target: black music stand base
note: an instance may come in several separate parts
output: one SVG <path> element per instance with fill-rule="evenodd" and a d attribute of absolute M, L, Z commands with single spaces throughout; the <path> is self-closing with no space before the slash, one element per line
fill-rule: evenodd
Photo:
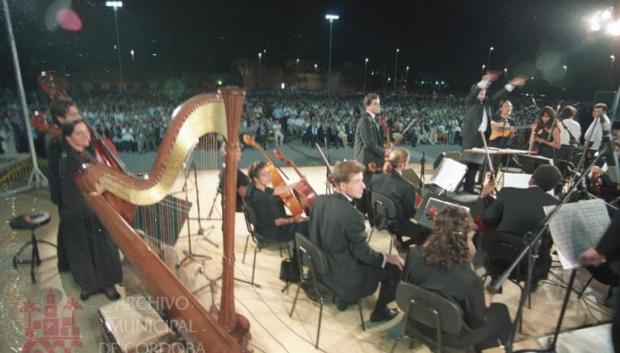
<path fill-rule="evenodd" d="M 183 251 L 184 257 L 184 258 L 179 261 L 176 265 L 176 269 L 177 269 L 186 265 L 194 261 L 200 261 L 199 259 L 205 260 L 209 260 L 213 259 L 210 256 L 202 254 L 198 254 L 190 251 L 185 250 Z"/>
<path fill-rule="evenodd" d="M 539 353 L 543 352 L 554 353 L 556 352 L 556 347 L 558 339 L 567 307 L 569 301 L 573 286 L 576 277 L 577 269 L 572 269 L 570 277 L 567 287 L 561 309 L 559 318 L 553 335 L 547 348 L 545 349 L 526 349 L 514 351 L 514 353 L 519 353 L 534 352 Z"/>
<path fill-rule="evenodd" d="M 30 263 L 30 274 L 32 283 L 36 284 L 36 279 L 35 268 L 39 266 L 44 261 L 56 258 L 56 256 L 52 256 L 44 258 L 40 257 L 38 246 L 39 243 L 57 248 L 55 244 L 44 240 L 38 240 L 35 234 L 35 229 L 31 229 L 31 240 L 24 244 L 13 257 L 13 268 L 16 270 L 19 264 L 23 264 Z M 22 259 L 20 256 L 28 246 L 32 246 L 30 259 Z"/>

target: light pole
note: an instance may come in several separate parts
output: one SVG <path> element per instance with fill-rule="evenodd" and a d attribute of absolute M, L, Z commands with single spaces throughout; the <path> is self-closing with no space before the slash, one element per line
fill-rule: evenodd
<path fill-rule="evenodd" d="M 365 68 L 364 69 L 364 82 L 363 91 L 366 92 L 367 90 L 367 72 L 369 59 L 367 56 L 364 61 Z"/>
<path fill-rule="evenodd" d="M 482 75 L 486 74 L 485 73 L 485 70 L 487 66 L 484 64 L 483 63 L 481 67 L 482 69 Z"/>
<path fill-rule="evenodd" d="M 396 96 L 397 80 L 397 70 L 398 54 L 400 50 L 398 47 L 395 51 L 395 59 L 394 76 L 394 93 Z"/>
<path fill-rule="evenodd" d="M 122 66 L 121 54 L 120 39 L 118 24 L 118 9 L 123 7 L 123 1 L 106 1 L 105 5 L 112 8 L 114 12 L 115 27 L 116 33 L 116 44 L 117 48 L 119 73 L 120 77 L 121 87 L 125 86 L 124 85 Z"/>
<path fill-rule="evenodd" d="M 486 67 L 489 67 L 490 69 L 490 63 L 492 52 L 496 49 L 492 46 L 490 47 L 489 48 L 487 62 Z"/>
<path fill-rule="evenodd" d="M 615 82 L 614 77 L 614 73 L 615 55 L 613 54 L 611 54 L 609 58 L 610 58 L 610 73 L 609 75 L 611 83 L 612 89 L 613 87 Z"/>
<path fill-rule="evenodd" d="M 405 87 L 408 88 L 408 78 L 410 67 L 411 66 L 406 66 L 405 84 Z"/>
<path fill-rule="evenodd" d="M 333 21 L 339 19 L 339 15 L 331 14 L 325 14 L 325 19 L 329 21 L 329 46 L 328 67 L 328 75 L 327 90 L 330 91 L 331 87 L 331 69 L 332 47 L 332 33 Z"/>
<path fill-rule="evenodd" d="M 315 72 L 318 72 L 318 64 L 316 63 L 315 62 L 314 67 Z"/>
<path fill-rule="evenodd" d="M 262 67 L 262 52 L 258 52 L 258 81 L 257 85 L 259 89 L 261 88 L 262 74 L 261 69 L 262 71 L 261 65 Z"/>
<path fill-rule="evenodd" d="M 135 77 L 135 53 L 134 49 L 131 49 L 130 52 L 131 57 L 132 61 L 132 70 Z"/>

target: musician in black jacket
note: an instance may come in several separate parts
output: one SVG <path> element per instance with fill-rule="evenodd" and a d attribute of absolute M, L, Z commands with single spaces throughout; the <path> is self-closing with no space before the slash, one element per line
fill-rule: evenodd
<path fill-rule="evenodd" d="M 236 212 L 243 212 L 243 198 L 245 197 L 248 187 L 251 183 L 250 178 L 245 174 L 237 167 L 237 181 L 236 196 L 237 194 L 236 203 Z M 217 191 L 221 196 L 221 200 L 222 210 L 224 210 L 225 200 L 225 195 L 224 191 L 225 185 L 225 163 L 217 176 L 219 181 Z M 234 152 L 234 156 L 238 164 L 240 161 L 242 156 L 242 152 L 240 146 L 237 146 L 237 148 Z M 221 149 L 222 156 L 225 158 L 226 156 L 226 143 L 223 143 Z"/>
<path fill-rule="evenodd" d="M 398 147 L 392 150 L 387 161 L 383 165 L 383 173 L 374 175 L 369 186 L 371 190 L 389 197 L 395 204 L 398 214 L 398 219 L 397 224 L 393 226 L 393 230 L 397 235 L 400 244 L 403 248 L 407 248 L 412 244 L 421 245 L 425 240 L 430 231 L 410 221 L 416 214 L 415 202 L 416 196 L 416 187 L 402 176 L 402 171 L 409 164 L 410 154 L 406 149 Z M 410 238 L 406 241 L 403 240 L 403 236 Z"/>
<path fill-rule="evenodd" d="M 381 135 L 377 119 L 381 109 L 379 94 L 371 93 L 365 96 L 364 101 L 364 111 L 359 118 L 356 129 L 353 152 L 354 152 L 354 159 L 361 163 L 368 169 L 369 163 L 374 163 L 379 171 L 382 168 L 385 158 L 390 152 L 390 148 L 386 149 L 383 147 L 385 142 L 381 140 Z M 372 176 L 371 172 L 367 169 L 364 175 L 364 182 L 368 183 Z"/>
<path fill-rule="evenodd" d="M 517 76 L 491 97 L 487 97 L 487 90 L 493 82 L 498 79 L 500 73 L 494 72 L 489 72 L 482 77 L 481 81 L 473 85 L 469 93 L 465 98 L 465 113 L 461 135 L 463 140 L 462 149 L 470 149 L 476 147 L 483 147 L 483 141 L 481 136 L 481 132 L 488 138 L 490 130 L 490 121 L 492 117 L 492 109 L 516 87 L 524 86 L 526 78 L 521 76 Z M 479 167 L 476 163 L 470 163 L 465 178 L 464 187 L 466 191 L 474 193 L 475 178 Z"/>
<path fill-rule="evenodd" d="M 311 210 L 310 223 L 310 238 L 325 254 L 328 265 L 328 272 L 321 279 L 333 289 L 338 300 L 338 308 L 343 311 L 349 303 L 355 303 L 358 299 L 374 293 L 380 281 L 381 285 L 378 299 L 370 318 L 374 322 L 390 320 L 397 315 L 397 309 L 388 309 L 387 304 L 394 300 L 396 287 L 399 280 L 403 264 L 402 259 L 397 255 L 379 253 L 368 246 L 363 215 L 352 204 L 352 200 L 361 198 L 365 187 L 363 180 L 364 167 L 358 161 L 343 161 L 335 165 L 333 175 L 336 192 L 330 195 L 321 195 L 317 197 Z"/>
<path fill-rule="evenodd" d="M 307 236 L 308 232 L 308 223 L 306 218 L 302 215 L 291 216 L 287 215 L 282 201 L 279 196 L 291 192 L 295 185 L 286 185 L 273 188 L 269 187 L 272 183 L 272 177 L 265 162 L 261 161 L 252 163 L 247 171 L 252 183 L 247 189 L 244 199 L 248 207 L 251 207 L 256 214 L 257 218 L 256 231 L 266 238 L 280 242 L 293 241 L 295 233 L 300 233 Z"/>
<path fill-rule="evenodd" d="M 520 238 L 525 237 L 527 232 L 537 233 L 545 216 L 543 207 L 558 204 L 558 200 L 547 192 L 555 187 L 561 180 L 561 175 L 557 167 L 550 165 L 541 165 L 535 171 L 530 180 L 530 187 L 526 189 L 507 187 L 500 189 L 494 202 L 489 199 L 494 189 L 494 183 L 490 182 L 484 186 L 479 203 L 481 218 L 485 225 L 493 228 L 493 232 L 481 235 L 482 249 L 490 256 L 495 255 L 495 247 L 499 238 L 513 239 L 520 243 Z M 552 240 L 548 234 L 543 237 L 539 251 L 540 255 L 535 263 L 533 273 L 533 288 L 535 288 L 538 280 L 546 278 L 551 264 L 550 249 Z"/>
<path fill-rule="evenodd" d="M 618 269 L 617 262 L 620 258 L 620 212 L 617 212 L 608 228 L 599 242 L 596 247 L 590 248 L 581 254 L 580 258 L 581 262 L 585 265 L 601 266 L 605 262 L 614 262 L 613 268 L 618 276 Z M 612 318 L 612 340 L 615 353 L 620 351 L 620 293 L 617 293 L 617 287 L 614 296 L 614 314 Z"/>
<path fill-rule="evenodd" d="M 58 208 L 59 222 L 57 240 L 57 256 L 59 272 L 65 272 L 69 270 L 69 264 L 65 250 L 62 227 L 61 192 L 59 172 L 59 165 L 60 159 L 63 149 L 63 138 L 61 133 L 49 133 L 46 144 L 46 156 L 49 170 L 48 177 L 48 184 L 50 192 L 51 200 Z M 49 110 L 54 124 L 59 127 L 66 123 L 82 119 L 79 111 L 75 103 L 69 100 L 56 100 L 51 103 Z"/>
<path fill-rule="evenodd" d="M 81 290 L 80 297 L 84 301 L 91 295 L 102 291 L 109 300 L 116 300 L 121 297 L 113 285 L 122 281 L 122 271 L 119 253 L 117 248 L 105 231 L 97 218 L 87 205 L 79 191 L 74 179 L 84 163 L 93 163 L 92 158 L 87 155 L 86 150 L 90 143 L 90 132 L 83 120 L 63 124 L 63 134 L 64 138 L 63 151 L 60 163 L 60 180 L 63 227 L 63 237 L 70 271 L 74 280 Z M 104 191 L 98 189 L 97 194 Z"/>

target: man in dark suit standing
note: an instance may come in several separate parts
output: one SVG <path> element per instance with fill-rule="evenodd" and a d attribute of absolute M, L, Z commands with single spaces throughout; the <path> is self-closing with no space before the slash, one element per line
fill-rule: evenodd
<path fill-rule="evenodd" d="M 381 285 L 378 299 L 370 318 L 374 322 L 386 321 L 395 317 L 399 311 L 387 307 L 388 302 L 394 301 L 397 283 L 400 279 L 403 263 L 402 259 L 397 255 L 379 253 L 368 246 L 363 215 L 352 204 L 353 199 L 361 198 L 365 187 L 363 176 L 364 166 L 355 161 L 344 161 L 336 164 L 333 171 L 333 176 L 336 192 L 330 195 L 322 195 L 317 197 L 311 211 L 310 220 L 310 240 L 325 253 L 329 271 L 320 278 L 333 289 L 338 300 L 338 308 L 343 311 L 349 303 L 355 303 L 358 299 L 374 293 L 380 281 Z"/>
<path fill-rule="evenodd" d="M 600 240 L 596 247 L 590 248 L 581 254 L 580 261 L 587 266 L 594 266 L 598 267 L 607 261 L 614 261 L 616 264 L 620 257 L 620 212 L 617 212 L 608 228 Z M 614 306 L 614 313 L 612 319 L 612 341 L 615 353 L 620 351 L 620 294 L 617 287 L 613 293 Z M 618 275 L 617 265 L 612 265 L 611 268 Z"/>
<path fill-rule="evenodd" d="M 353 149 L 354 155 L 354 159 L 361 163 L 364 167 L 368 168 L 369 163 L 374 163 L 378 171 L 382 168 L 386 156 L 388 156 L 391 150 L 391 146 L 384 148 L 377 120 L 381 109 L 380 98 L 378 94 L 374 93 L 368 93 L 364 99 L 364 111 L 358 121 L 356 129 Z M 372 175 L 371 171 L 367 169 L 364 175 L 364 182 L 368 184 Z"/>
<path fill-rule="evenodd" d="M 540 228 L 545 217 L 543 206 L 557 205 L 559 201 L 554 197 L 547 193 L 558 185 L 561 180 L 561 174 L 557 167 L 550 165 L 541 165 L 536 169 L 531 178 L 527 189 L 508 187 L 502 188 L 498 193 L 495 202 L 489 202 L 489 197 L 493 192 L 495 185 L 491 182 L 484 186 L 479 203 L 481 218 L 485 225 L 493 228 L 492 232 L 480 235 L 482 248 L 486 254 L 495 255 L 495 247 L 500 236 L 506 240 L 514 239 L 513 243 L 523 244 L 520 238 L 525 237 L 527 232 L 536 233 Z M 533 274 L 533 289 L 540 279 L 546 278 L 551 264 L 551 258 L 550 254 L 551 238 L 547 233 L 542 240 L 539 251 L 539 256 L 534 265 Z"/>
<path fill-rule="evenodd" d="M 58 134 L 50 133 L 46 145 L 46 156 L 49 170 L 48 179 L 51 201 L 58 207 L 59 225 L 57 239 L 57 255 L 59 272 L 65 272 L 69 270 L 69 265 L 63 239 L 63 224 L 61 216 L 61 186 L 59 164 L 63 148 L 63 139 L 62 134 Z M 75 103 L 69 100 L 54 100 L 50 105 L 50 114 L 55 125 L 59 127 L 66 123 L 82 119 L 81 115 Z"/>
<path fill-rule="evenodd" d="M 461 134 L 463 143 L 461 148 L 466 149 L 484 146 L 481 134 L 482 133 L 488 138 L 490 131 L 490 122 L 492 118 L 492 109 L 497 106 L 500 101 L 507 97 L 510 92 L 516 87 L 520 87 L 524 85 L 527 79 L 523 76 L 518 76 L 514 78 L 501 89 L 491 97 L 487 97 L 487 90 L 493 82 L 499 78 L 500 73 L 496 71 L 486 73 L 482 78 L 481 81 L 473 85 L 469 93 L 465 98 L 465 112 Z M 479 168 L 479 165 L 475 163 L 468 163 L 468 170 L 465 176 L 464 187 L 465 191 L 474 193 L 475 178 Z"/>

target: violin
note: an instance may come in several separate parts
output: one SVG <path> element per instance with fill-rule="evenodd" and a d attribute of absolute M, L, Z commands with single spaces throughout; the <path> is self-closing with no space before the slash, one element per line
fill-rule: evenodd
<path fill-rule="evenodd" d="M 106 138 L 101 138 L 97 132 L 84 120 L 93 138 L 93 145 L 99 161 L 115 169 L 120 170 L 127 174 L 130 174 L 124 164 L 118 157 L 118 152 L 110 139 Z M 64 88 L 57 84 L 56 76 L 49 72 L 42 71 L 37 77 L 37 81 L 42 90 L 48 94 L 52 100 L 70 100 L 70 96 L 67 93 Z M 106 192 L 104 196 L 123 217 L 128 223 L 132 223 L 136 207 L 132 204 L 110 193 Z M 36 112 L 30 119 L 37 132 L 61 134 L 61 127 L 49 122 L 41 112 Z"/>
<path fill-rule="evenodd" d="M 250 134 L 243 134 L 243 140 L 245 144 L 251 146 L 263 156 L 267 162 L 266 168 L 271 173 L 272 184 L 274 188 L 287 185 L 271 157 L 266 152 L 254 139 Z M 293 192 L 290 191 L 280 196 L 280 197 L 293 216 L 301 215 L 304 211 L 304 207 Z"/>
<path fill-rule="evenodd" d="M 315 143 L 315 146 L 318 150 L 327 168 L 327 181 L 332 187 L 336 187 L 333 177 L 333 169 L 329 162 L 328 158 L 326 156 L 318 143 Z"/>
<path fill-rule="evenodd" d="M 293 161 L 286 157 L 284 153 L 277 147 L 274 151 L 275 158 L 280 161 L 287 164 L 288 166 L 292 167 L 299 177 L 301 181 L 297 184 L 296 184 L 293 190 L 298 199 L 302 205 L 306 214 L 308 215 L 310 214 L 310 210 L 317 196 L 317 194 L 310 185 L 307 181 L 306 177 L 301 173 Z"/>

